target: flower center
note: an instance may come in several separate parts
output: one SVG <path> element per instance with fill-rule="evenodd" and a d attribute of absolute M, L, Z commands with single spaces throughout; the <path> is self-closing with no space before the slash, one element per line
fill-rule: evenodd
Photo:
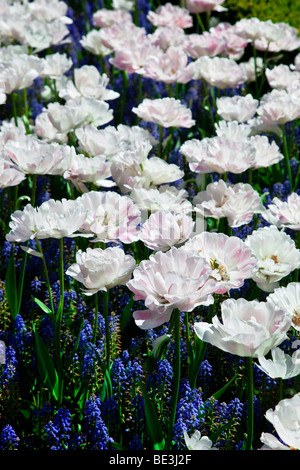
<path fill-rule="evenodd" d="M 300 327 L 300 306 L 294 309 L 294 315 L 292 319 L 293 322 L 295 326 L 296 326 Z"/>
<path fill-rule="evenodd" d="M 213 270 L 217 270 L 220 275 L 222 281 L 229 281 L 230 278 L 227 272 L 227 271 L 226 267 L 220 264 L 219 263 L 217 260 L 210 258 L 210 263 L 211 267 Z"/>
<path fill-rule="evenodd" d="M 278 264 L 279 262 L 278 256 L 276 255 L 271 255 L 270 258 L 275 262 L 273 263 Z"/>

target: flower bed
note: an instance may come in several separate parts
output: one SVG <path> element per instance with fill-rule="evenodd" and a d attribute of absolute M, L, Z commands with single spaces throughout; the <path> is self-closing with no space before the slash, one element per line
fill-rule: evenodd
<path fill-rule="evenodd" d="M 150 451 L 300 449 L 299 435 L 300 321 L 300 202 L 299 177 L 300 65 L 298 30 L 286 23 L 250 17 L 229 23 L 230 12 L 222 0 L 190 0 L 177 4 L 127 0 L 72 2 L 36 0 L 18 3 L 4 1 L 0 15 L 1 44 L 0 53 L 1 238 L 0 311 L 0 450 L 71 450 Z"/>

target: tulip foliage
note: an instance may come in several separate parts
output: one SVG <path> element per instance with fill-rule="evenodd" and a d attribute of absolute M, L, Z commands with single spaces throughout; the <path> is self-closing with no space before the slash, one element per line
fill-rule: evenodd
<path fill-rule="evenodd" d="M 300 192 L 299 188 L 300 102 L 300 39 L 297 29 L 287 23 L 254 17 L 236 18 L 223 0 L 190 0 L 174 3 L 151 0 L 75 1 L 43 0 L 1 2 L 0 15 L 0 249 L 0 450 L 109 450 L 136 451 L 300 449 L 300 276 Z"/>

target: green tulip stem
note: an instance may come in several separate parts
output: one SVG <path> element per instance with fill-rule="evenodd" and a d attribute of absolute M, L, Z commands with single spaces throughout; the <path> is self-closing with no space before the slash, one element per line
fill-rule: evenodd
<path fill-rule="evenodd" d="M 247 357 L 247 372 L 248 380 L 247 384 L 248 388 L 248 414 L 247 427 L 247 431 L 246 450 L 253 450 L 252 444 L 253 440 L 254 428 L 254 405 L 253 401 L 254 397 L 254 393 L 253 370 L 253 361 L 252 357 Z"/>
<path fill-rule="evenodd" d="M 106 345 L 106 359 L 107 369 L 109 372 L 110 366 L 110 332 L 109 317 L 108 313 L 109 295 L 109 291 L 103 291 L 103 314 L 105 322 Z"/>
<path fill-rule="evenodd" d="M 46 279 L 46 283 L 48 288 L 50 305 L 51 305 L 51 309 L 53 317 L 54 317 L 54 306 L 52 293 L 47 266 L 42 248 L 40 243 L 37 237 L 35 238 L 37 246 L 37 247 L 42 256 L 41 257 L 44 269 L 44 271 Z"/>
<path fill-rule="evenodd" d="M 159 127 L 159 138 L 158 147 L 157 156 L 160 157 L 162 156 L 163 137 L 163 128 L 160 124 Z"/>
<path fill-rule="evenodd" d="M 27 261 L 28 253 L 24 251 L 23 258 L 20 273 L 19 283 L 18 294 L 18 313 L 20 312 L 22 297 L 25 275 L 25 270 Z M 33 173 L 32 178 L 31 201 L 31 204 L 34 208 L 35 204 L 36 192 L 37 179 L 37 175 Z M 28 246 L 28 240 L 25 245 Z"/>
<path fill-rule="evenodd" d="M 63 247 L 64 239 L 60 237 L 59 242 L 60 251 L 59 262 L 59 266 L 60 288 L 60 300 L 59 305 L 56 316 L 55 323 L 55 332 L 56 352 L 58 367 L 60 377 L 62 378 L 63 372 L 62 362 L 61 345 L 61 326 L 63 314 L 64 304 L 64 258 L 63 260 L 64 252 L 64 245 Z"/>
<path fill-rule="evenodd" d="M 18 116 L 16 102 L 16 92 L 14 92 L 11 94 L 12 98 L 12 105 L 14 121 L 17 128 L 18 126 Z"/>
<path fill-rule="evenodd" d="M 180 312 L 177 308 L 172 315 L 174 318 L 174 323 L 173 327 L 175 348 L 174 352 L 173 375 L 173 385 L 171 407 L 171 411 L 169 420 L 169 424 L 168 433 L 166 441 L 166 450 L 171 450 L 173 436 L 173 432 L 176 414 L 176 410 L 178 401 L 179 390 L 181 361 L 180 354 Z"/>
<path fill-rule="evenodd" d="M 95 295 L 95 308 L 94 325 L 93 340 L 93 344 L 96 344 L 96 340 L 98 324 L 98 314 L 99 310 L 98 303 L 98 292 L 96 292 Z"/>
<path fill-rule="evenodd" d="M 283 151 L 285 162 L 286 170 L 288 174 L 291 191 L 292 191 L 293 187 L 292 176 L 291 168 L 289 158 L 289 153 L 287 141 L 285 126 L 283 125 L 281 126 L 282 130 L 283 134 L 282 133 Z"/>

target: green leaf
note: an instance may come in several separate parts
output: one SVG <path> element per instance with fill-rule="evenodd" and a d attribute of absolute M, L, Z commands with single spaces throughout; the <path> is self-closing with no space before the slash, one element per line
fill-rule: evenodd
<path fill-rule="evenodd" d="M 12 245 L 12 247 L 5 279 L 5 291 L 9 307 L 13 320 L 15 319 L 18 313 L 18 302 L 17 287 L 16 276 L 15 263 L 14 250 Z"/>
<path fill-rule="evenodd" d="M 75 388 L 74 391 L 74 397 L 80 410 L 83 410 L 85 404 L 89 396 L 90 391 L 89 388 L 89 381 L 86 377 L 83 381 L 82 378 L 79 383 L 79 387 Z"/>
<path fill-rule="evenodd" d="M 134 305 L 133 293 L 129 301 L 124 308 L 121 314 L 120 323 L 120 328 L 122 332 L 128 323 L 131 314 L 133 303 Z"/>
<path fill-rule="evenodd" d="M 32 414 L 32 411 L 29 409 L 23 409 L 23 410 L 21 409 L 20 411 L 25 418 L 28 419 L 29 419 Z"/>
<path fill-rule="evenodd" d="M 31 200 L 29 196 L 24 195 L 22 196 L 21 196 L 17 199 L 15 207 L 15 210 L 19 209 L 19 208 L 21 204 L 21 202 L 25 201 L 23 200 L 29 201 Z"/>
<path fill-rule="evenodd" d="M 167 347 L 170 342 L 170 335 L 166 334 L 159 337 L 156 344 L 156 348 L 152 350 L 153 357 L 157 360 L 161 359 L 164 354 L 165 354 Z"/>
<path fill-rule="evenodd" d="M 40 300 L 34 297 L 34 300 L 41 309 L 46 313 L 50 315 L 52 315 L 52 310 L 45 304 Z"/>
<path fill-rule="evenodd" d="M 70 366 L 75 354 L 77 351 L 79 346 L 80 340 L 80 334 L 83 328 L 84 324 L 84 320 L 82 320 L 82 321 L 79 332 L 77 337 L 76 342 L 72 351 L 69 357 L 67 362 L 66 363 L 66 370 Z"/>
<path fill-rule="evenodd" d="M 33 330 L 35 335 L 37 355 L 39 372 L 42 380 L 47 386 L 49 390 L 52 394 L 55 400 L 59 401 L 60 389 L 60 380 L 53 362 L 52 358 L 49 353 L 47 347 L 38 333 L 36 329 L 35 325 L 33 325 Z"/>
<path fill-rule="evenodd" d="M 214 398 L 218 400 L 225 392 L 229 387 L 235 380 L 237 378 L 238 374 L 236 374 L 227 384 L 211 396 Z"/>
<path fill-rule="evenodd" d="M 119 450 L 129 450 L 126 447 L 119 443 L 115 442 L 114 442 L 110 444 L 112 445 L 111 446 L 116 449 Z"/>
<path fill-rule="evenodd" d="M 146 389 L 143 383 L 139 380 L 139 384 L 142 392 L 146 419 L 146 424 L 149 435 L 153 443 L 153 448 L 156 450 L 163 450 L 165 446 L 165 441 L 162 429 L 156 411 L 155 407 L 150 399 Z"/>

